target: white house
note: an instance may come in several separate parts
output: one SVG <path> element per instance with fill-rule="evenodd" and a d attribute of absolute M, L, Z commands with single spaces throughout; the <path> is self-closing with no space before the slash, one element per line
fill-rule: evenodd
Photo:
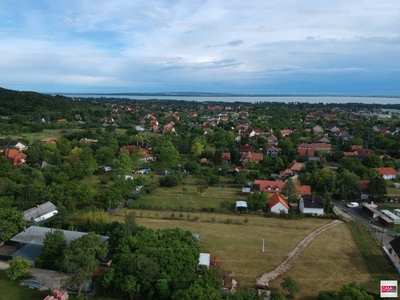
<path fill-rule="evenodd" d="M 269 207 L 271 212 L 278 213 L 285 212 L 283 213 L 288 213 L 289 209 L 289 206 L 284 198 L 277 193 L 276 193 L 272 195 L 269 200 Z"/>
<path fill-rule="evenodd" d="M 385 180 L 389 180 L 397 178 L 396 177 L 397 173 L 395 169 L 391 167 L 385 167 L 381 168 L 375 168 L 375 170 L 379 172 L 383 177 Z"/>
<path fill-rule="evenodd" d="M 312 214 L 323 215 L 324 213 L 324 203 L 322 197 L 318 195 L 311 194 L 307 194 L 300 197 L 298 206 L 300 211 L 303 213 L 308 213 Z"/>
<path fill-rule="evenodd" d="M 19 150 L 22 151 L 29 149 L 27 148 L 29 147 L 20 142 L 16 140 L 11 140 L 5 147 L 5 149 L 10 149 L 14 148 Z"/>

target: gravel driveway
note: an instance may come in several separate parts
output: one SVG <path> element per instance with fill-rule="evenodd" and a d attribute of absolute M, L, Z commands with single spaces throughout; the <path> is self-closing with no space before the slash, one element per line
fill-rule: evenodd
<path fill-rule="evenodd" d="M 34 278 L 38 280 L 43 282 L 45 284 L 39 289 L 42 290 L 48 290 L 61 289 L 62 285 L 62 281 L 63 279 L 67 279 L 67 275 L 60 273 L 56 271 L 41 269 L 34 268 L 30 268 L 29 270 L 29 274 Z M 8 263 L 2 262 L 0 262 L 0 269 L 3 270 L 7 269 L 9 267 Z"/>

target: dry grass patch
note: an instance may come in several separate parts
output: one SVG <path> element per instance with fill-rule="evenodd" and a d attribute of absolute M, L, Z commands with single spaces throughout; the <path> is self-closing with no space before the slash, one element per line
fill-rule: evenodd
<path fill-rule="evenodd" d="M 154 229 L 179 228 L 200 234 L 202 251 L 211 253 L 221 268 L 234 271 L 240 288 L 254 287 L 255 279 L 265 272 L 273 269 L 283 262 L 288 252 L 294 249 L 299 242 L 312 231 L 332 221 L 331 220 L 313 219 L 290 220 L 267 218 L 249 215 L 245 216 L 237 216 L 207 213 L 189 213 L 191 220 L 196 216 L 200 216 L 198 221 L 187 221 L 188 213 L 184 213 L 184 218 L 180 220 L 176 219 L 171 220 L 161 218 L 170 218 L 171 214 L 175 213 L 175 218 L 179 218 L 179 212 L 163 211 L 151 211 L 129 210 L 124 209 L 119 211 L 116 215 L 112 216 L 111 220 L 123 221 L 126 212 L 135 211 L 139 225 Z M 262 253 L 262 239 L 265 239 L 265 253 Z M 232 219 L 230 224 L 222 223 L 228 219 Z M 246 217 L 250 220 L 248 224 L 243 223 Z M 237 219 L 241 225 L 235 224 Z M 210 221 L 215 217 L 215 223 Z"/>
<path fill-rule="evenodd" d="M 318 236 L 312 241 L 301 255 L 294 267 L 286 274 L 276 279 L 271 283 L 271 287 L 285 294 L 287 293 L 281 289 L 280 285 L 283 277 L 290 275 L 299 283 L 301 291 L 295 298 L 304 300 L 313 299 L 317 297 L 320 291 L 329 290 L 338 290 L 344 285 L 355 281 L 359 284 L 367 284 L 371 282 L 371 277 L 363 257 L 355 241 L 349 228 L 346 224 L 341 224 L 329 229 Z"/>

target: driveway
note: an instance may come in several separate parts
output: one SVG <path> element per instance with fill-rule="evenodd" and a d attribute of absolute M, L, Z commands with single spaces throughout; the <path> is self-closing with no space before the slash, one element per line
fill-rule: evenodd
<path fill-rule="evenodd" d="M 68 279 L 67 275 L 60 273 L 56 271 L 41 269 L 34 268 L 30 268 L 29 270 L 29 274 L 36 279 L 43 282 L 45 284 L 39 289 L 42 290 L 46 290 L 50 289 L 51 290 L 58 289 L 60 290 L 63 285 L 61 280 Z M 0 269 L 3 270 L 7 269 L 9 267 L 8 263 L 2 262 L 0 262 Z"/>

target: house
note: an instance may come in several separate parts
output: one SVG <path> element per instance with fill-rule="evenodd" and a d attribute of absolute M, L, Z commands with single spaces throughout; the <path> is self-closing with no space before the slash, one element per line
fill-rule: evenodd
<path fill-rule="evenodd" d="M 231 163 L 231 156 L 230 152 L 222 152 L 222 161 L 229 163 Z"/>
<path fill-rule="evenodd" d="M 260 134 L 260 130 L 256 129 L 248 129 L 245 133 L 246 135 L 250 137 L 259 136 Z"/>
<path fill-rule="evenodd" d="M 273 135 L 268 136 L 266 139 L 266 140 L 268 144 L 272 144 L 276 145 L 278 144 L 278 140 L 276 136 L 272 134 Z"/>
<path fill-rule="evenodd" d="M 331 143 L 331 141 L 326 137 L 323 137 L 319 138 L 315 139 L 315 141 L 313 142 L 318 143 Z"/>
<path fill-rule="evenodd" d="M 27 147 L 29 146 L 27 146 L 20 142 L 16 140 L 11 140 L 5 147 L 5 149 L 17 149 L 21 151 L 23 151 L 29 148 Z"/>
<path fill-rule="evenodd" d="M 293 160 L 291 164 L 284 170 L 279 173 L 282 178 L 290 176 L 293 176 L 297 174 L 304 168 L 305 168 L 305 163 L 301 163 L 296 161 L 297 160 Z"/>
<path fill-rule="evenodd" d="M 120 147 L 118 151 L 118 155 L 120 155 L 124 150 L 128 151 L 129 155 L 130 153 L 131 155 L 136 148 L 140 148 L 140 152 L 143 158 L 139 159 L 143 162 L 148 162 L 153 161 L 157 158 L 153 155 L 152 151 L 141 147 L 132 145 L 127 145 L 129 146 Z"/>
<path fill-rule="evenodd" d="M 275 148 L 277 147 L 272 146 L 268 146 L 266 149 L 266 155 L 269 156 L 277 156 L 279 153 L 279 149 Z"/>
<path fill-rule="evenodd" d="M 300 211 L 303 213 L 308 213 L 312 214 L 323 215 L 324 213 L 324 203 L 322 197 L 318 195 L 310 194 L 306 194 L 308 195 L 303 195 L 299 198 L 299 202 L 298 206 Z"/>
<path fill-rule="evenodd" d="M 259 153 L 249 152 L 247 152 L 243 154 L 239 161 L 243 163 L 257 163 L 263 160 L 263 154 Z"/>
<path fill-rule="evenodd" d="M 262 180 L 255 180 L 254 182 L 254 186 L 255 190 L 262 191 L 269 193 L 272 193 L 281 192 L 286 183 L 282 181 L 278 181 Z"/>
<path fill-rule="evenodd" d="M 276 192 L 276 193 L 272 195 L 269 199 L 269 208 L 271 212 L 278 213 L 285 212 L 283 213 L 288 213 L 289 209 L 289 205 L 287 203 L 285 199 Z"/>
<path fill-rule="evenodd" d="M 239 153 L 242 155 L 247 152 L 251 152 L 253 148 L 251 148 L 253 147 L 247 144 L 243 145 L 242 144 L 239 148 Z"/>
<path fill-rule="evenodd" d="M 290 135 L 292 132 L 292 130 L 290 129 L 284 129 L 279 131 L 281 132 L 281 133 L 283 137 Z"/>
<path fill-rule="evenodd" d="M 375 170 L 379 172 L 380 176 L 381 174 L 385 180 L 389 180 L 397 178 L 396 177 L 397 173 L 395 169 L 391 167 L 384 167 L 382 168 L 374 168 Z"/>
<path fill-rule="evenodd" d="M 25 211 L 24 210 L 24 215 L 23 219 L 28 222 L 34 221 L 34 222 L 38 223 L 43 222 L 57 214 L 58 214 L 57 208 L 56 207 L 53 203 L 49 202 L 45 202 L 45 203 L 38 205 L 32 208 Z"/>
<path fill-rule="evenodd" d="M 300 149 L 312 149 L 315 151 L 327 152 L 330 153 L 331 151 L 331 144 L 325 143 L 313 143 L 309 144 L 305 143 L 302 143 L 297 146 L 298 151 Z"/>
<path fill-rule="evenodd" d="M 323 128 L 321 126 L 317 125 L 313 127 L 313 131 L 315 134 L 322 133 L 323 132 Z"/>
<path fill-rule="evenodd" d="M 10 161 L 13 165 L 19 166 L 23 165 L 26 161 L 27 155 L 16 149 L 6 149 L 5 154 L 5 156 L 9 162 Z"/>

